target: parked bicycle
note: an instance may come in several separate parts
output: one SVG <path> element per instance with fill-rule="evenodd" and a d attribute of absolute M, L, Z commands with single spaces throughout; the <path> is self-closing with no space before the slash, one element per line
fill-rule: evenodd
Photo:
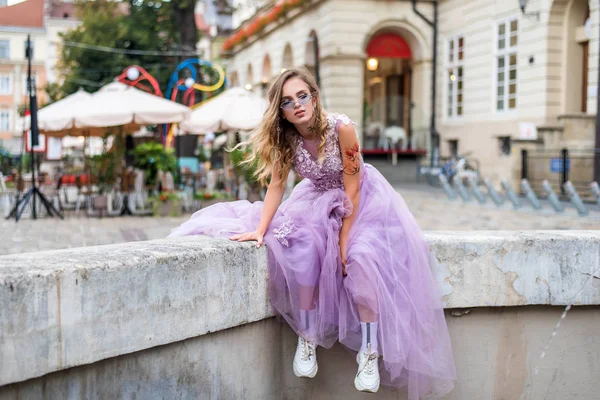
<path fill-rule="evenodd" d="M 479 183 L 480 178 L 479 163 L 476 159 L 468 158 L 468 154 L 465 155 L 454 157 L 447 161 L 440 168 L 430 167 L 425 169 L 424 174 L 429 185 L 436 187 L 441 187 L 440 175 L 444 176 L 450 184 L 453 184 L 456 179 L 461 179 L 465 184 L 467 179 L 468 180 Z"/>

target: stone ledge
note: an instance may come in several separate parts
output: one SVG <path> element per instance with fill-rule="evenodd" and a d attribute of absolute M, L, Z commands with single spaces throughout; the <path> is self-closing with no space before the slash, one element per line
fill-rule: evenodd
<path fill-rule="evenodd" d="M 233 243 L 225 239 L 190 237 L 4 256 L 0 259 L 0 386 L 41 376 L 56 371 L 183 340 L 269 318 L 273 315 L 268 304 L 266 273 L 266 251 L 249 244 Z M 538 305 L 565 305 L 587 283 L 574 302 L 579 305 L 600 305 L 600 231 L 529 232 L 434 232 L 426 235 L 439 263 L 435 274 L 442 287 L 442 295 L 447 308 L 457 308 Z"/>

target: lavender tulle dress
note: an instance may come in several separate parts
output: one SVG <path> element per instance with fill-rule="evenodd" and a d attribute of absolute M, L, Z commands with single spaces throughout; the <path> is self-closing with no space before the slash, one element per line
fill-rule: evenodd
<path fill-rule="evenodd" d="M 312 333 L 318 345 L 329 348 L 337 341 L 357 352 L 361 345 L 361 331 L 357 303 L 377 312 L 381 381 L 383 385 L 396 387 L 407 386 L 410 400 L 446 394 L 452 390 L 456 375 L 450 341 L 439 291 L 432 273 L 432 259 L 420 228 L 401 197 L 378 171 L 369 164 L 361 164 L 360 202 L 357 216 L 350 232 L 347 251 L 347 277 L 342 276 L 338 240 L 343 217 L 351 213 L 352 205 L 343 188 L 342 161 L 337 134 L 340 123 L 352 123 L 344 114 L 329 114 L 328 119 L 327 141 L 324 159 L 320 165 L 302 138 L 298 135 L 294 166 L 295 172 L 306 178 L 297 185 L 288 199 L 281 204 L 264 238 L 269 253 L 269 286 L 271 305 L 299 335 L 299 300 L 301 288 L 314 287 L 317 310 L 316 329 Z M 254 230 L 258 226 L 263 206 L 262 202 L 237 201 L 217 204 L 198 211 L 187 221 L 172 231 L 169 237 L 204 235 L 223 237 Z"/>

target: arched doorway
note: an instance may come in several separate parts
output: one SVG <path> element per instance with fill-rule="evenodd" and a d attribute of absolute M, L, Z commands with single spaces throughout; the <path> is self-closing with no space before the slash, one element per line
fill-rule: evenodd
<path fill-rule="evenodd" d="M 270 56 L 268 54 L 264 56 L 262 70 L 261 82 L 264 83 L 268 83 L 272 75 L 271 64 Z"/>
<path fill-rule="evenodd" d="M 282 68 L 280 72 L 283 72 L 284 70 L 293 68 L 294 65 L 293 60 L 293 55 L 291 46 L 288 42 L 285 47 L 284 49 L 282 63 Z"/>
<path fill-rule="evenodd" d="M 245 89 L 250 90 L 252 90 L 253 86 L 254 78 L 253 73 L 253 69 L 251 64 L 248 64 L 247 71 L 246 80 Z"/>
<path fill-rule="evenodd" d="M 549 68 L 549 75 L 554 79 L 558 79 L 562 82 L 560 106 L 554 113 L 559 114 L 568 114 L 582 112 L 587 112 L 587 95 L 589 72 L 589 41 L 591 34 L 590 8 L 588 0 L 553 0 L 550 12 L 550 17 L 555 23 L 549 25 L 548 35 L 550 43 L 549 48 L 555 49 L 560 52 L 561 67 Z"/>
<path fill-rule="evenodd" d="M 365 83 L 364 102 L 364 120 L 363 153 L 385 153 L 406 150 L 410 149 L 411 123 L 411 112 L 412 64 L 413 54 L 410 46 L 402 36 L 394 32 L 386 31 L 374 34 L 367 43 L 366 50 L 367 59 L 364 68 Z"/>
<path fill-rule="evenodd" d="M 264 58 L 263 61 L 261 81 L 262 93 L 263 96 L 266 96 L 267 87 L 269 82 L 270 82 L 272 74 L 272 70 L 270 57 L 267 53 Z"/>
<path fill-rule="evenodd" d="M 567 12 L 565 18 L 565 37 L 564 47 L 567 53 L 565 66 L 566 70 L 565 76 L 568 80 L 565 94 L 566 96 L 565 102 L 566 112 L 587 112 L 587 97 L 589 54 L 589 39 L 591 35 L 591 24 L 589 4 L 587 0 L 572 0 L 567 7 Z"/>
<path fill-rule="evenodd" d="M 318 38 L 315 31 L 311 31 L 306 41 L 305 54 L 305 66 L 308 71 L 312 74 L 316 81 L 318 86 L 320 86 L 319 56 L 319 45 Z"/>

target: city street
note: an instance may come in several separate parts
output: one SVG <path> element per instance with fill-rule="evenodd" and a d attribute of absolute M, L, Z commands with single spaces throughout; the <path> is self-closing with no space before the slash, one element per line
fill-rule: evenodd
<path fill-rule="evenodd" d="M 513 211 L 508 204 L 498 210 L 493 204 L 481 205 L 474 202 L 465 204 L 458 200 L 448 201 L 441 189 L 434 189 L 426 185 L 410 184 L 396 187 L 403 197 L 424 231 L 448 230 L 600 230 L 600 210 L 591 212 L 587 217 L 579 217 L 573 209 L 567 209 L 563 215 L 554 214 L 547 205 L 541 213 L 525 208 Z M 1 219 L 0 224 L 0 254 L 22 253 L 35 251 L 108 244 L 142 240 L 149 240 L 163 238 L 175 227 L 190 216 L 184 216 L 177 218 L 128 217 L 98 219 L 94 218 L 67 216 L 64 221 L 44 218 L 36 221 L 24 219 L 18 223 Z"/>

